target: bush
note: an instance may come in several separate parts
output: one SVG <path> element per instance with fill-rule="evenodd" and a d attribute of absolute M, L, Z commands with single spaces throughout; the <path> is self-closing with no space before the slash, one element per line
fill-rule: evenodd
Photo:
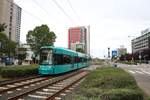
<path fill-rule="evenodd" d="M 77 99 L 79 98 L 77 97 L 83 98 L 87 97 L 88 98 L 96 98 L 93 100 L 99 100 L 100 97 L 103 100 L 143 100 L 143 91 L 140 90 L 142 89 L 139 89 L 134 78 L 129 74 L 127 73 L 123 70 L 119 68 L 109 67 L 101 68 L 91 72 L 81 84 L 80 89 L 77 93 L 76 91 Z"/>
<path fill-rule="evenodd" d="M 26 65 L 28 66 L 23 66 L 9 67 L 5 67 L 1 68 L 1 72 L 0 73 L 2 77 L 9 77 L 10 78 L 21 77 L 33 75 L 38 73 L 37 65 Z"/>
<path fill-rule="evenodd" d="M 120 61 L 120 63 L 124 64 L 133 65 L 137 65 L 137 62 L 133 61 L 135 62 L 129 61 Z"/>

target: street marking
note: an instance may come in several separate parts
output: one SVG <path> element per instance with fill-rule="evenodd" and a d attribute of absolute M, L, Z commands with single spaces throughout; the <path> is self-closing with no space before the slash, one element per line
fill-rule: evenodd
<path fill-rule="evenodd" d="M 150 75 L 150 73 L 146 71 L 142 70 L 142 72 L 143 72 Z"/>
<path fill-rule="evenodd" d="M 144 73 L 140 71 L 135 71 L 140 74 L 144 74 Z"/>
<path fill-rule="evenodd" d="M 128 70 L 130 73 L 135 74 L 135 72 L 130 70 Z"/>
<path fill-rule="evenodd" d="M 46 96 L 42 96 L 34 95 L 29 95 L 27 96 L 35 98 L 46 99 L 47 97 Z"/>

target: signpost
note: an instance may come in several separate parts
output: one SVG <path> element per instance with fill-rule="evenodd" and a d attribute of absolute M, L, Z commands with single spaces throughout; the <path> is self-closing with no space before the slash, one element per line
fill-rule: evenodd
<path fill-rule="evenodd" d="M 118 51 L 114 50 L 112 52 L 112 57 L 117 57 L 117 52 Z"/>

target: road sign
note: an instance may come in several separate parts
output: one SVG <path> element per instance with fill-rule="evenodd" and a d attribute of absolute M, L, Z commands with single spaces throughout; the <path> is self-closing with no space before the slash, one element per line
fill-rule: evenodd
<path fill-rule="evenodd" d="M 118 51 L 114 50 L 112 52 L 112 57 L 116 57 L 117 56 L 117 52 Z"/>

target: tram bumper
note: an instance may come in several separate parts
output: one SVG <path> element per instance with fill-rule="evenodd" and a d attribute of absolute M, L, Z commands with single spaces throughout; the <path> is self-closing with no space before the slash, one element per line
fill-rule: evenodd
<path fill-rule="evenodd" d="M 41 65 L 43 66 L 40 66 L 38 70 L 40 75 L 49 75 L 53 74 L 53 70 L 52 66 L 45 65 Z"/>

